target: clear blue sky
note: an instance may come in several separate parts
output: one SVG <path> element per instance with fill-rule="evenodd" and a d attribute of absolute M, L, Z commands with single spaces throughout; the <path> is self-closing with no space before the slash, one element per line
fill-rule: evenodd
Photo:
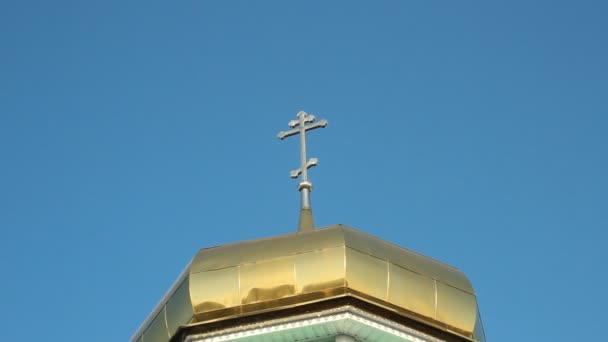
<path fill-rule="evenodd" d="M 299 163 L 297 138 L 279 142 L 275 135 L 302 109 L 329 120 L 330 127 L 310 133 L 310 154 L 321 161 L 309 174 L 316 187 L 311 197 L 318 226 L 344 223 L 463 269 L 476 289 L 489 341 L 566 341 L 592 339 L 605 333 L 608 207 L 608 22 L 606 1 L 223 1 L 4 1 L 0 3 L 0 197 L 1 341 L 33 340 L 41 334 L 48 341 L 125 341 L 130 337 L 199 248 L 291 232 L 296 228 L 299 198 L 289 171 Z"/>

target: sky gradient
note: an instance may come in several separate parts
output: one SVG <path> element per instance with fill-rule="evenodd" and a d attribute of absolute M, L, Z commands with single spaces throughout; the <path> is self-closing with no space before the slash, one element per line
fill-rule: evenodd
<path fill-rule="evenodd" d="M 319 158 L 319 166 L 309 172 L 313 185 L 312 202 L 317 226 L 343 223 L 463 269 L 475 286 L 488 341 L 567 341 L 592 339 L 605 334 L 602 323 L 606 309 L 608 201 L 608 65 L 608 6 L 605 1 L 216 1 L 4 1 L 0 5 L 0 267 L 3 273 L 0 341 L 38 340 L 41 335 L 48 341 L 125 341 L 132 335 L 199 248 L 293 232 L 297 227 L 299 196 L 288 171 L 299 166 L 298 139 L 277 140 L 276 136 L 301 109 L 329 121 L 329 127 L 309 134 L 309 156 Z"/>

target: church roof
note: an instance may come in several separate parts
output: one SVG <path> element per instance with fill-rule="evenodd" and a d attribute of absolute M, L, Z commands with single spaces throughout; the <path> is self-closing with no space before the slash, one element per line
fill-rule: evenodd
<path fill-rule="evenodd" d="M 276 311 L 331 299 L 351 296 L 467 340 L 484 341 L 475 293 L 470 283 L 462 271 L 438 261 L 400 247 L 360 231 L 340 225 L 315 230 L 201 249 L 156 308 L 132 338 L 131 342 L 166 342 L 186 327 Z"/>

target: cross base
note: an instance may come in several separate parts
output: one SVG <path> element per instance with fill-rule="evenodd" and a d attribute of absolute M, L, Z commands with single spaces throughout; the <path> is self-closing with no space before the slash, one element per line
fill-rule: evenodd
<path fill-rule="evenodd" d="M 311 208 L 302 208 L 300 212 L 300 214 L 298 226 L 298 232 L 306 232 L 313 231 L 315 230 L 314 226 L 314 222 Z"/>

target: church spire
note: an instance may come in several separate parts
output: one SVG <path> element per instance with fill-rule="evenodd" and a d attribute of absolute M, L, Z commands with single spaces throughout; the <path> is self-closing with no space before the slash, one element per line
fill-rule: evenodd
<path fill-rule="evenodd" d="M 308 169 L 318 164 L 317 158 L 312 158 L 307 161 L 306 150 L 306 131 L 326 127 L 328 123 L 325 119 L 315 123 L 315 115 L 309 115 L 303 111 L 297 113 L 298 120 L 291 120 L 288 124 L 292 129 L 288 131 L 282 131 L 278 134 L 278 138 L 282 140 L 287 137 L 298 134 L 300 134 L 300 140 L 301 148 L 300 152 L 301 162 L 299 169 L 292 170 L 290 174 L 292 178 L 296 178 L 301 175 L 301 179 L 298 185 L 298 189 L 301 194 L 301 208 L 298 229 L 299 232 L 314 230 L 314 223 L 310 201 L 310 193 L 312 190 L 312 184 L 308 178 Z"/>

